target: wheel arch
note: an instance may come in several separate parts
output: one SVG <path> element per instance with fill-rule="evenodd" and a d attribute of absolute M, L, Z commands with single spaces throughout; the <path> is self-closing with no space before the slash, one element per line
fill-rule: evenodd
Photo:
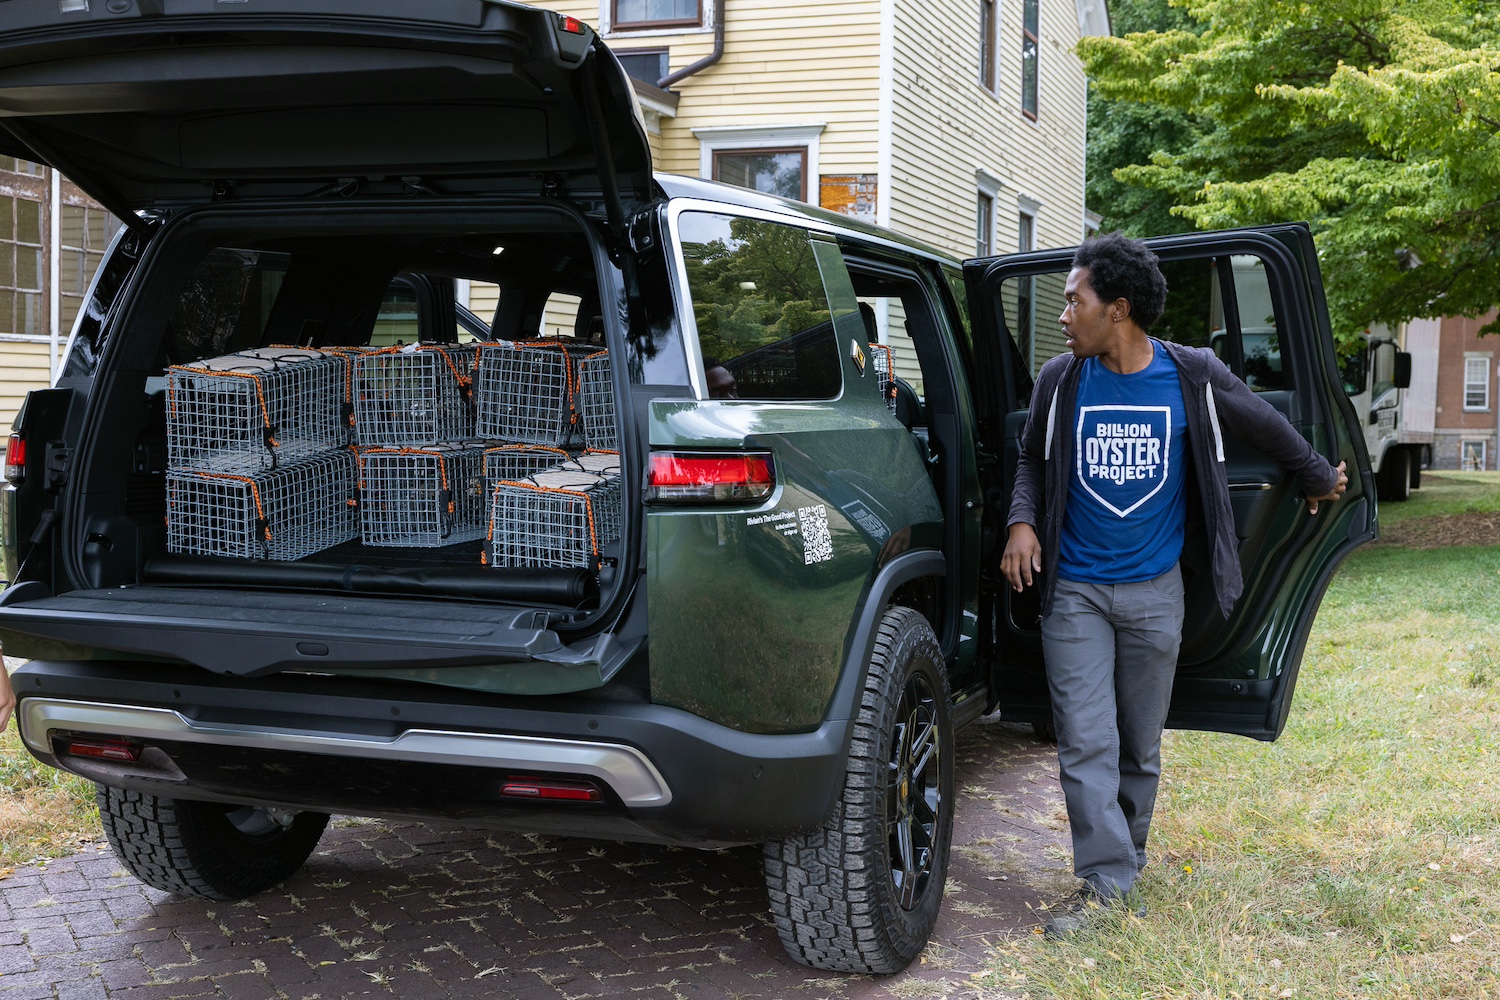
<path fill-rule="evenodd" d="M 897 592 L 902 586 L 924 578 L 947 576 L 947 560 L 936 548 L 907 551 L 891 559 L 876 572 L 849 632 L 846 657 L 825 717 L 825 722 L 844 722 L 843 746 L 846 753 L 849 739 L 848 722 L 857 715 L 864 683 L 882 617 Z"/>

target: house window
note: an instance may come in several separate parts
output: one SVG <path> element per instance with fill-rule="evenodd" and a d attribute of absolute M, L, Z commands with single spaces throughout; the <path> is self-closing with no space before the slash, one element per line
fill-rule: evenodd
<path fill-rule="evenodd" d="M 94 274 L 102 260 L 109 242 L 120 227 L 120 222 L 107 211 L 97 207 L 63 204 L 60 215 L 59 298 L 61 307 L 60 330 L 70 330 Z"/>
<path fill-rule="evenodd" d="M 819 168 L 820 136 L 826 125 L 820 123 L 757 126 L 701 126 L 690 130 L 700 144 L 699 176 L 767 193 L 805 201 L 822 186 Z"/>
<path fill-rule="evenodd" d="M 713 179 L 737 186 L 796 200 L 807 200 L 807 147 L 790 147 L 777 149 L 754 149 L 715 151 L 713 161 Z"/>
<path fill-rule="evenodd" d="M 1022 37 L 1022 81 L 1021 104 L 1023 114 L 1034 120 L 1038 115 L 1039 76 L 1038 72 L 1039 52 L 1039 0 L 1023 0 Z"/>
<path fill-rule="evenodd" d="M 994 212 L 995 200 L 992 194 L 981 191 L 977 196 L 976 229 L 976 255 L 981 258 L 994 255 Z"/>
<path fill-rule="evenodd" d="M 985 88 L 992 91 L 996 89 L 996 71 L 995 46 L 997 30 L 997 19 L 996 0 L 980 0 L 980 81 Z"/>
<path fill-rule="evenodd" d="M 1461 440 L 1460 445 L 1460 467 L 1462 471 L 1485 471 L 1487 467 L 1487 442 L 1483 440 Z"/>
<path fill-rule="evenodd" d="M 614 52 L 623 68 L 629 76 L 654 86 L 662 79 L 668 75 L 669 69 L 668 50 L 633 50 Z"/>
<path fill-rule="evenodd" d="M 1464 411 L 1484 411 L 1489 409 L 1489 358 L 1466 358 L 1465 363 L 1464 394 Z"/>
<path fill-rule="evenodd" d="M 697 0 L 613 0 L 613 14 L 610 25 L 615 29 L 630 28 L 696 26 L 701 24 L 701 3 Z"/>
<path fill-rule="evenodd" d="M 16 197 L 0 197 L 0 333 L 37 335 L 43 333 L 43 304 L 42 207 L 40 202 Z"/>
<path fill-rule="evenodd" d="M 39 164 L 29 161 L 12 157 L 0 157 L 0 171 L 4 171 L 34 176 L 41 176 L 42 168 Z"/>

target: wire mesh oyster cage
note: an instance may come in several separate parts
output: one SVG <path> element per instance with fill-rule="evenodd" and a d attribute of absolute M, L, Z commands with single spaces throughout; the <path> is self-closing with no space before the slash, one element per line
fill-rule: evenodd
<path fill-rule="evenodd" d="M 172 553 L 277 560 L 297 560 L 358 537 L 358 521 L 355 506 L 355 458 L 349 450 L 339 450 L 286 466 L 252 474 L 182 470 L 167 473 L 167 548 Z"/>
<path fill-rule="evenodd" d="M 417 344 L 382 349 L 354 358 L 354 403 L 355 439 L 359 445 L 387 447 L 416 446 L 472 438 L 475 434 L 475 412 L 472 391 L 475 361 L 479 345 Z"/>
<path fill-rule="evenodd" d="M 549 446 L 522 444 L 505 444 L 486 448 L 484 455 L 484 473 L 486 481 L 490 486 L 503 480 L 523 480 L 538 472 L 557 467 L 571 460 L 571 454 L 566 450 Z"/>
<path fill-rule="evenodd" d="M 477 436 L 510 442 L 569 447 L 580 430 L 577 406 L 579 352 L 557 341 L 505 342 L 481 345 L 478 358 L 477 397 Z"/>
<path fill-rule="evenodd" d="M 889 409 L 894 411 L 896 407 L 896 387 L 893 351 L 890 346 L 877 343 L 869 343 L 873 368 L 881 383 L 881 393 Z"/>
<path fill-rule="evenodd" d="M 605 545 L 619 538 L 621 523 L 620 478 L 573 470 L 555 469 L 534 474 L 526 480 L 498 482 L 494 489 L 485 561 L 493 567 L 572 568 L 599 570 Z"/>
<path fill-rule="evenodd" d="M 465 442 L 417 447 L 358 447 L 359 525 L 362 543 L 371 546 L 435 548 L 484 538 L 487 530 L 487 510 L 484 474 L 485 442 Z"/>
<path fill-rule="evenodd" d="M 275 468 L 339 447 L 348 437 L 341 420 L 342 362 L 315 350 L 268 346 L 167 368 L 168 464 L 172 469 L 246 473 Z"/>
<path fill-rule="evenodd" d="M 609 354 L 607 350 L 588 355 L 579 362 L 578 393 L 578 408 L 581 414 L 585 443 L 588 449 L 613 450 L 618 448 L 617 423 Z"/>

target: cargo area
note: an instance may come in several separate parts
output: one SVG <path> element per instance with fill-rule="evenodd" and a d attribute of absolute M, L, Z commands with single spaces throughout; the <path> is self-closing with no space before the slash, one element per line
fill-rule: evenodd
<path fill-rule="evenodd" d="M 223 590 L 346 597 L 357 602 L 321 612 L 298 627 L 356 630 L 373 616 L 414 635 L 444 629 L 484 646 L 487 633 L 511 656 L 536 651 L 511 635 L 515 608 L 541 610 L 540 625 L 578 626 L 608 603 L 619 578 L 624 541 L 629 535 L 614 362 L 599 301 L 602 252 L 583 217 L 546 208 L 512 210 L 461 222 L 400 212 L 379 220 L 367 212 L 271 228 L 219 228 L 205 211 L 155 239 L 136 276 L 153 294 L 127 300 L 74 355 L 92 360 L 83 383 L 74 357 L 61 384 L 86 385 L 92 431 L 73 464 L 82 480 L 66 491 L 62 537 L 82 544 L 58 553 L 84 586 L 53 600 L 99 601 L 98 614 L 171 615 L 224 604 Z M 219 611 L 218 617 L 256 619 L 275 632 L 293 606 L 269 595 Z M 495 614 L 432 614 L 439 601 L 506 605 Z M 392 610 L 397 598 L 425 607 Z M 220 590 L 211 602 L 191 595 Z"/>

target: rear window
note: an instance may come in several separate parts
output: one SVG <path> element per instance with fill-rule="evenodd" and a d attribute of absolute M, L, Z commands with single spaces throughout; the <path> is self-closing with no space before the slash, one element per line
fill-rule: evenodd
<path fill-rule="evenodd" d="M 680 215 L 679 229 L 701 352 L 707 369 L 721 368 L 726 372 L 710 373 L 711 395 L 770 400 L 834 399 L 842 389 L 841 359 L 828 298 L 809 234 L 795 226 L 709 213 L 690 212 Z"/>

